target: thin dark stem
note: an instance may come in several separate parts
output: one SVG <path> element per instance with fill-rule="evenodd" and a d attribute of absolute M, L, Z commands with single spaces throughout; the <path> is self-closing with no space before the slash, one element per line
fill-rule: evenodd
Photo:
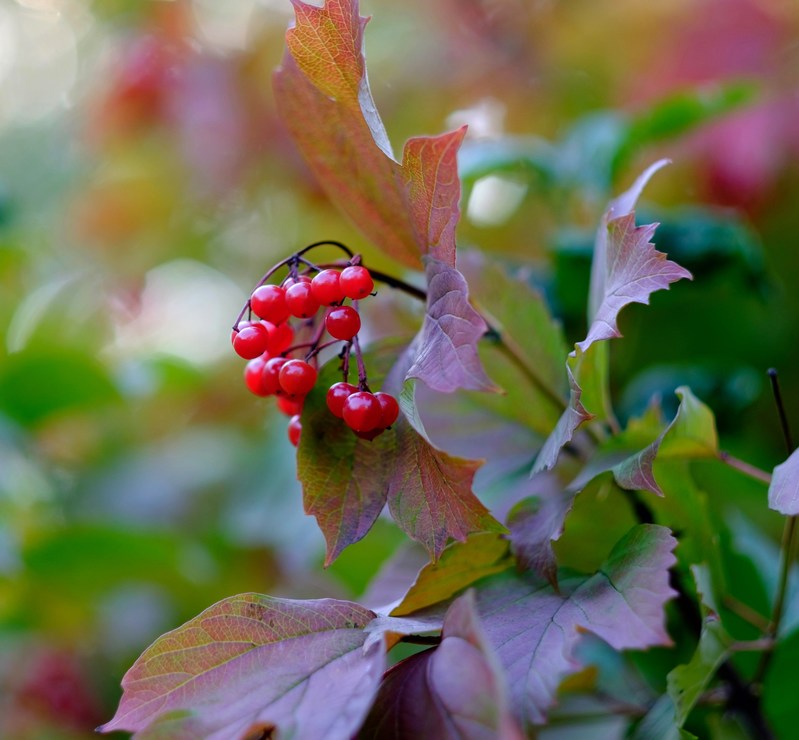
<path fill-rule="evenodd" d="M 771 367 L 768 372 L 774 398 L 777 408 L 784 439 L 789 456 L 795 449 L 786 411 L 782 397 L 779 383 L 777 370 Z"/>
<path fill-rule="evenodd" d="M 324 246 L 334 246 L 344 251 L 350 259 L 355 256 L 354 252 L 341 242 L 334 240 L 322 240 L 313 243 L 296 252 L 294 256 L 298 257 L 317 247 Z"/>
<path fill-rule="evenodd" d="M 424 290 L 412 285 L 401 279 L 375 269 L 369 267 L 369 272 L 374 280 L 399 290 L 415 298 L 424 302 L 427 298 L 427 294 Z M 337 268 L 341 268 L 343 264 L 335 263 L 326 263 L 318 265 L 320 269 Z"/>
<path fill-rule="evenodd" d="M 770 621 L 764 634 L 765 638 L 771 640 L 773 645 L 778 634 L 783 615 L 791 565 L 793 561 L 796 542 L 797 518 L 795 515 L 787 518 L 784 525 L 780 551 L 781 557 L 778 585 Z M 777 370 L 771 367 L 768 373 L 786 447 L 789 456 L 794 452 L 794 444 L 780 388 Z M 773 648 L 763 652 L 752 680 L 754 684 L 761 683 L 766 674 L 773 655 Z"/>
<path fill-rule="evenodd" d="M 341 369 L 343 376 L 343 382 L 349 382 L 349 367 L 352 345 L 352 339 L 341 349 Z"/>

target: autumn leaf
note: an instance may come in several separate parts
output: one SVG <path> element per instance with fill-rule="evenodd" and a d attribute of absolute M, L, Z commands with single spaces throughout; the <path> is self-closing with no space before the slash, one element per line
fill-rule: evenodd
<path fill-rule="evenodd" d="M 675 595 L 669 585 L 669 568 L 676 562 L 672 552 L 677 543 L 667 529 L 654 525 L 638 525 L 620 540 L 595 576 L 562 578 L 559 593 L 555 593 L 551 585 L 530 573 L 520 574 L 504 573 L 481 583 L 477 596 L 478 609 L 486 634 L 507 673 L 515 713 L 526 723 L 539 724 L 545 721 L 548 708 L 553 704 L 559 681 L 581 669 L 575 650 L 584 632 L 594 633 L 617 650 L 638 649 L 672 644 L 665 630 L 664 604 Z"/>
<path fill-rule="evenodd" d="M 177 724 L 184 731 L 198 728 L 206 740 L 221 740 L 242 736 L 255 725 L 275 726 L 281 735 L 308 737 L 349 737 L 359 728 L 373 700 L 386 662 L 381 643 L 364 650 L 367 634 L 364 630 L 376 614 L 354 603 L 329 599 L 305 601 L 278 599 L 252 593 L 224 599 L 177 629 L 160 637 L 141 655 L 122 680 L 124 693 L 115 717 L 99 729 L 103 732 L 122 730 L 134 732 Z"/>
<path fill-rule="evenodd" d="M 396 161 L 370 91 L 363 52 L 363 34 L 367 19 L 359 15 L 357 0 L 327 0 L 322 8 L 297 0 L 293 0 L 297 23 L 286 34 L 287 50 L 280 69 L 274 75 L 275 98 L 281 118 L 331 201 L 377 246 L 395 260 L 418 270 L 423 255 L 430 255 L 453 267 L 455 263 L 455 231 L 459 218 L 460 183 L 457 170 L 457 152 L 466 130 L 462 129 L 439 136 L 413 138 L 406 142 L 401 163 Z"/>
<path fill-rule="evenodd" d="M 567 361 L 567 373 L 571 390 L 569 402 L 559 422 L 545 444 L 533 469 L 533 473 L 552 468 L 563 446 L 569 442 L 580 425 L 594 416 L 590 408 L 586 410 L 581 401 L 583 383 L 592 383 L 591 397 L 597 413 L 603 418 L 611 418 L 607 377 L 608 354 L 596 343 L 620 336 L 616 321 L 622 307 L 634 302 L 648 304 L 651 293 L 663 289 L 679 279 L 692 277 L 688 271 L 667 259 L 665 254 L 658 252 L 650 241 L 657 224 L 636 226 L 634 207 L 644 187 L 653 174 L 666 164 L 668 160 L 660 160 L 648 168 L 627 191 L 612 201 L 602 218 L 595 241 L 592 264 L 588 319 L 589 328 L 586 338 L 576 344 Z"/>
<path fill-rule="evenodd" d="M 464 278 L 458 270 L 436 259 L 425 258 L 425 269 L 428 283 L 427 294 L 427 308 L 423 325 L 418 339 L 415 343 L 416 351 L 413 362 L 406 375 L 406 379 L 419 379 L 435 391 L 449 393 L 459 389 L 491 391 L 498 390 L 486 375 L 478 355 L 477 344 L 488 328 L 485 321 L 470 304 L 468 298 L 468 287 Z"/>
<path fill-rule="evenodd" d="M 521 740 L 523 735 L 510 713 L 508 692 L 503 671 L 483 633 L 475 607 L 473 592 L 468 592 L 452 603 L 445 616 L 441 642 L 436 648 L 419 653 L 394 666 L 384 677 L 374 705 L 358 738 L 426 738 L 490 740 L 497 738 L 508 740 Z"/>
<path fill-rule="evenodd" d="M 303 430 L 298 451 L 298 476 L 302 484 L 306 512 L 315 516 L 327 542 L 327 563 L 332 562 L 344 548 L 365 536 L 387 501 L 393 518 L 407 535 L 422 544 L 432 558 L 438 558 L 450 539 L 463 540 L 473 532 L 502 529 L 472 492 L 473 477 L 482 462 L 449 455 L 433 446 L 401 416 L 393 426 L 371 441 L 357 438 L 343 421 L 331 415 L 325 403 L 326 388 L 341 377 L 335 359 L 323 368 L 316 387 L 306 398 L 302 420 Z M 365 357 L 371 377 L 377 381 L 396 352 L 395 344 L 388 344 Z"/>

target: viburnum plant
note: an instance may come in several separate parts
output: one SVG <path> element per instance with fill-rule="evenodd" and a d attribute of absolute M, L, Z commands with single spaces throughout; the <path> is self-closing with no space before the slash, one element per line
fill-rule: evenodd
<path fill-rule="evenodd" d="M 382 251 L 409 270 L 425 270 L 426 291 L 370 268 L 357 254 L 337 242 L 316 243 L 287 257 L 263 276 L 234 324 L 232 343 L 247 363 L 245 385 L 258 396 L 273 396 L 290 421 L 306 512 L 315 516 L 327 542 L 327 564 L 366 535 L 386 506 L 411 543 L 383 568 L 360 603 L 333 599 L 298 601 L 250 593 L 227 598 L 153 643 L 126 674 L 120 709 L 100 731 L 129 730 L 138 738 L 517 738 L 534 735 L 549 722 L 613 722 L 617 735 L 641 738 L 692 737 L 697 730 L 715 737 L 772 736 L 762 709 L 762 691 L 778 641 L 799 503 L 795 455 L 769 475 L 720 450 L 713 414 L 687 387 L 678 388 L 679 409 L 667 423 L 657 403 L 622 426 L 614 415 L 609 388 L 609 340 L 619 337 L 618 312 L 691 274 L 653 247 L 656 224 L 636 225 L 635 208 L 644 186 L 666 162 L 656 162 L 608 206 L 596 231 L 585 337 L 570 352 L 542 297 L 501 266 L 471 251 L 455 261 L 460 189 L 456 159 L 465 131 L 411 139 L 397 162 L 369 93 L 362 47 L 364 25 L 356 0 L 327 0 L 323 8 L 293 0 L 297 23 L 287 32 L 287 52 L 273 82 L 282 119 L 329 197 Z M 770 618 L 734 597 L 734 559 L 723 541 L 728 532 L 697 482 L 690 463 L 705 459 L 760 484 L 771 508 L 789 516 Z M 361 308 L 381 282 L 424 300 L 427 312 L 415 338 L 360 346 Z M 482 461 L 449 455 L 437 442 L 443 430 L 472 434 L 484 456 L 511 469 L 519 439 L 532 441 L 533 470 L 502 478 L 494 516 L 471 489 Z M 310 256 L 320 246 L 343 249 L 339 262 L 318 264 Z M 580 556 L 561 563 L 558 547 L 570 538 Z M 320 367 L 319 355 L 330 346 L 339 353 Z M 394 663 L 399 644 L 407 657 Z"/>

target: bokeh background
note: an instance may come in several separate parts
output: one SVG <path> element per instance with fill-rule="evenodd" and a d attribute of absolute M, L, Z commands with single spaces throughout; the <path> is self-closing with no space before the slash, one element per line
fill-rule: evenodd
<path fill-rule="evenodd" d="M 322 537 L 303 510 L 285 423 L 269 402 L 250 396 L 241 381 L 242 362 L 229 350 L 229 327 L 258 277 L 276 260 L 312 241 L 331 237 L 349 243 L 382 269 L 397 270 L 329 205 L 290 143 L 275 112 L 270 82 L 292 14 L 290 0 L 0 0 L 0 738 L 83 738 L 114 712 L 124 671 L 150 641 L 224 596 L 248 590 L 295 597 L 355 597 L 403 538 L 387 520 L 324 572 Z M 647 189 L 639 217 L 662 222 L 656 244 L 694 272 L 695 278 L 626 311 L 612 352 L 614 397 L 622 419 L 641 410 L 654 392 L 669 405 L 674 387 L 686 383 L 716 410 L 725 447 L 768 470 L 785 455 L 765 376 L 766 367 L 779 367 L 788 409 L 799 426 L 799 7 L 791 0 L 438 0 L 364 0 L 367 57 L 372 91 L 397 151 L 407 137 L 470 122 L 470 138 L 463 152 L 464 212 L 458 240 L 514 267 L 525 266 L 574 341 L 581 338 L 592 235 L 605 201 L 659 156 L 674 160 Z M 777 537 L 780 524 L 759 501 L 740 505 Z"/>

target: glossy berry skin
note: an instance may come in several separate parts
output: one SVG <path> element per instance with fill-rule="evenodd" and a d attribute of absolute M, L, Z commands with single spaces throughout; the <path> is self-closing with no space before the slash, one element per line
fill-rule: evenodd
<path fill-rule="evenodd" d="M 268 350 L 271 355 L 278 355 L 282 353 L 290 347 L 294 338 L 294 331 L 290 324 L 284 322 L 273 326 L 269 336 Z"/>
<path fill-rule="evenodd" d="M 246 366 L 244 372 L 245 383 L 250 392 L 258 396 L 267 396 L 271 395 L 263 381 L 263 370 L 269 358 L 265 355 L 260 356 L 249 361 Z"/>
<path fill-rule="evenodd" d="M 369 432 L 378 428 L 382 418 L 382 410 L 379 402 L 372 393 L 365 391 L 358 391 L 348 396 L 344 403 L 342 415 L 345 422 L 354 432 Z"/>
<path fill-rule="evenodd" d="M 380 426 L 384 429 L 390 427 L 397 420 L 400 409 L 397 400 L 389 394 L 382 392 L 378 392 L 374 394 L 378 401 L 381 407 L 381 421 Z"/>
<path fill-rule="evenodd" d="M 328 306 L 341 303 L 344 300 L 345 296 L 340 286 L 340 271 L 333 269 L 326 269 L 319 272 L 312 280 L 311 284 L 313 295 L 321 305 Z"/>
<path fill-rule="evenodd" d="M 289 422 L 287 431 L 289 440 L 294 447 L 298 446 L 301 434 L 302 428 L 299 415 L 293 415 Z"/>
<path fill-rule="evenodd" d="M 368 270 L 361 265 L 346 267 L 341 273 L 339 280 L 340 287 L 346 297 L 356 300 L 364 298 L 372 293 L 374 289 L 374 282 Z"/>
<path fill-rule="evenodd" d="M 275 285 L 260 285 L 253 293 L 250 299 L 250 305 L 252 310 L 257 316 L 274 324 L 279 324 L 287 319 L 290 314 L 285 301 L 285 291 L 282 287 Z"/>
<path fill-rule="evenodd" d="M 277 399 L 277 406 L 280 411 L 287 416 L 292 417 L 301 414 L 304 399 L 295 399 L 284 396 L 279 396 Z"/>
<path fill-rule="evenodd" d="M 313 387 L 317 378 L 317 372 L 315 368 L 303 360 L 293 359 L 285 362 L 280 369 L 279 374 L 279 381 L 281 389 L 290 396 L 305 396 Z"/>
<path fill-rule="evenodd" d="M 306 275 L 298 275 L 295 277 L 288 277 L 283 281 L 282 286 L 285 290 L 287 290 L 294 285 L 301 282 L 310 283 L 312 279 Z"/>
<path fill-rule="evenodd" d="M 266 361 L 262 373 L 262 385 L 266 395 L 274 395 L 282 391 L 279 380 L 279 374 L 282 367 L 288 360 L 283 357 L 275 357 Z"/>
<path fill-rule="evenodd" d="M 299 318 L 309 318 L 315 315 L 320 305 L 316 298 L 313 295 L 310 282 L 297 282 L 286 290 L 286 304 L 292 316 Z"/>
<path fill-rule="evenodd" d="M 329 310 L 325 318 L 325 327 L 327 331 L 333 338 L 343 340 L 350 340 L 357 334 L 361 327 L 361 321 L 358 312 L 350 306 L 338 306 Z"/>
<path fill-rule="evenodd" d="M 326 400 L 327 406 L 333 415 L 339 418 L 343 418 L 343 407 L 346 400 L 351 394 L 357 392 L 358 388 L 350 383 L 343 382 L 339 382 L 332 385 L 327 393 Z"/>
<path fill-rule="evenodd" d="M 242 322 L 232 335 L 232 342 L 234 350 L 240 357 L 250 360 L 258 357 L 267 351 L 269 336 L 267 327 L 260 323 Z"/>

